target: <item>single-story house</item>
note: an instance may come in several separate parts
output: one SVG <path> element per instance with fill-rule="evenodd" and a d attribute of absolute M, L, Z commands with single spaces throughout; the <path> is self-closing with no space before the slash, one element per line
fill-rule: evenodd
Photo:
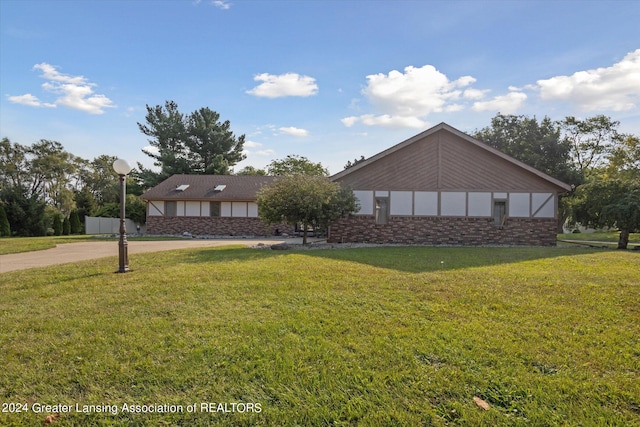
<path fill-rule="evenodd" d="M 333 223 L 329 229 L 328 242 L 406 243 L 438 245 L 556 245 L 558 194 L 570 191 L 571 187 L 481 142 L 446 124 L 442 123 L 334 175 L 330 179 L 352 189 L 359 201 L 360 211 Z M 272 235 L 280 232 L 293 233 L 293 227 L 282 224 L 267 226 L 259 219 L 256 195 L 260 188 L 273 182 L 275 177 L 259 176 L 206 175 L 174 175 L 141 195 L 147 202 L 147 232 L 151 234 L 180 234 L 187 232 L 196 235 Z"/>
<path fill-rule="evenodd" d="M 539 171 L 481 142 L 446 124 L 442 123 L 330 177 L 333 181 L 351 187 L 359 201 L 360 209 L 356 214 L 341 219 L 331 225 L 328 238 L 330 242 L 408 243 L 438 245 L 531 245 L 550 246 L 556 244 L 558 195 L 571 190 L 570 186 Z"/>
<path fill-rule="evenodd" d="M 260 236 L 273 235 L 279 232 L 292 233 L 293 227 L 285 225 L 267 225 L 258 218 L 258 208 L 256 202 L 256 194 L 262 186 L 270 184 L 275 178 L 266 176 L 200 175 L 179 174 L 172 176 L 146 192 L 140 197 L 147 202 L 147 215 L 146 220 L 147 234 L 182 234 L 186 232 L 196 235 L 237 236 Z"/>

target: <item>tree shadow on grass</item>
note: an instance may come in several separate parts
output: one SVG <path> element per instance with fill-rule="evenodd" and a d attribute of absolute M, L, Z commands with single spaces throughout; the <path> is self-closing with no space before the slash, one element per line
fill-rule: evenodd
<path fill-rule="evenodd" d="M 299 264 L 305 261 L 300 258 L 322 258 L 340 261 L 358 263 L 381 268 L 413 273 L 453 270 L 496 265 L 585 254 L 604 251 L 604 249 L 532 247 L 440 247 L 418 246 L 382 246 L 374 247 L 339 249 L 293 249 L 281 251 L 262 249 L 240 248 L 216 248 L 194 251 L 189 256 L 188 262 L 198 263 L 207 262 L 228 262 L 232 261 L 249 262 L 276 257 L 289 257 L 291 263 Z M 313 269 L 314 261 L 309 259 L 309 266 Z"/>

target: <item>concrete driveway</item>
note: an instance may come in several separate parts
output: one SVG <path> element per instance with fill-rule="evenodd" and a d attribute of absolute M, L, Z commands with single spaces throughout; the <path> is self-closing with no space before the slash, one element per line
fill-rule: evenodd
<path fill-rule="evenodd" d="M 40 251 L 27 252 L 14 254 L 0 255 L 0 273 L 12 271 L 74 262 L 118 255 L 118 241 L 96 242 L 84 242 L 60 244 L 54 248 Z M 301 239 L 288 238 L 286 239 L 205 239 L 154 241 L 128 241 L 128 248 L 129 254 L 190 248 L 223 246 L 241 244 L 248 246 L 254 246 L 260 243 L 271 245 L 285 242 L 294 244 L 301 243 Z"/>

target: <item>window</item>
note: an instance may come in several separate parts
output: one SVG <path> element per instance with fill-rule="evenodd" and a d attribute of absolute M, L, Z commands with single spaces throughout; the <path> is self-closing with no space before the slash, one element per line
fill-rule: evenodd
<path fill-rule="evenodd" d="M 503 200 L 495 200 L 493 207 L 493 213 L 494 225 L 502 226 L 506 223 L 507 209 L 507 202 Z"/>
<path fill-rule="evenodd" d="M 170 217 L 178 216 L 177 215 L 177 202 L 175 201 L 165 201 L 165 216 Z"/>
<path fill-rule="evenodd" d="M 376 197 L 375 202 L 376 207 L 375 214 L 375 220 L 376 224 L 387 224 L 389 215 L 389 197 Z"/>
<path fill-rule="evenodd" d="M 213 217 L 220 217 L 221 203 L 217 201 L 212 201 L 214 202 L 210 202 L 210 216 Z"/>

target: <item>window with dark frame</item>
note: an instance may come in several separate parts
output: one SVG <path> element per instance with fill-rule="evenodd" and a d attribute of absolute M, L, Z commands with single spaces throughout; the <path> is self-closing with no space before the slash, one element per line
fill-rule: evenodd
<path fill-rule="evenodd" d="M 177 202 L 175 201 L 165 201 L 165 216 L 169 217 L 173 217 L 177 216 Z"/>
<path fill-rule="evenodd" d="M 507 204 L 506 200 L 495 200 L 493 207 L 493 215 L 494 225 L 501 226 L 505 225 L 507 214 Z"/>
<path fill-rule="evenodd" d="M 375 224 L 387 224 L 389 217 L 389 197 L 376 197 L 375 202 Z"/>
<path fill-rule="evenodd" d="M 217 201 L 213 201 L 211 202 L 210 203 L 210 217 L 220 217 L 221 206 L 221 202 Z"/>

